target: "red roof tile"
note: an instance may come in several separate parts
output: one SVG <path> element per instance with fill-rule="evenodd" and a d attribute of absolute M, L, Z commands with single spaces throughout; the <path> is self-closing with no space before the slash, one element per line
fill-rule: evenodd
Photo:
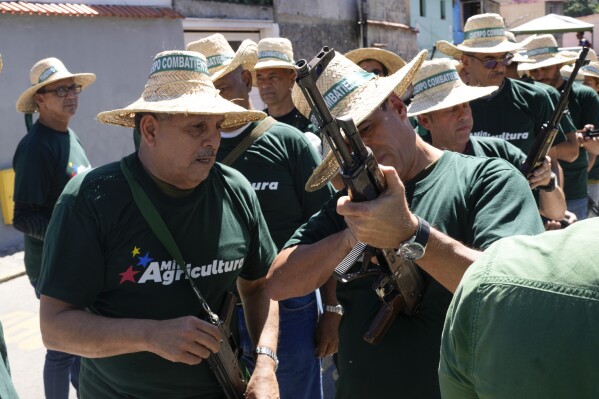
<path fill-rule="evenodd" d="M 170 8 L 164 8 L 145 6 L 126 6 L 104 5 L 89 5 L 74 3 L 35 3 L 16 1 L 0 1 L 0 14 L 25 14 L 34 15 L 88 17 L 110 17 L 133 18 L 183 18 L 185 17 Z"/>

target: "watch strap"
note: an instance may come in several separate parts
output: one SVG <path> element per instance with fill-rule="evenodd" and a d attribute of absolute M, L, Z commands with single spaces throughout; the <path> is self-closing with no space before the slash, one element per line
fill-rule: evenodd
<path fill-rule="evenodd" d="M 279 362 L 278 358 L 275 352 L 271 349 L 269 347 L 259 346 L 260 347 L 256 347 L 255 352 L 254 352 L 256 356 L 260 355 L 264 355 L 270 357 L 275 363 L 275 372 L 276 372 L 278 368 Z"/>
<path fill-rule="evenodd" d="M 342 317 L 344 313 L 344 309 L 342 305 L 338 304 L 339 305 L 325 305 L 325 310 L 326 312 L 335 313 L 341 315 Z"/>

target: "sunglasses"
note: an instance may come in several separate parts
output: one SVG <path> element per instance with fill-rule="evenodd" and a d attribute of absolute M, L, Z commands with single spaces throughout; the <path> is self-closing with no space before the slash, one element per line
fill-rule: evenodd
<path fill-rule="evenodd" d="M 68 86 L 61 86 L 55 89 L 49 90 L 45 89 L 41 89 L 37 92 L 42 94 L 46 93 L 50 93 L 52 92 L 54 93 L 59 97 L 66 97 L 70 91 L 71 93 L 77 94 L 81 93 L 82 89 L 82 85 L 72 84 L 74 85 Z"/>
<path fill-rule="evenodd" d="M 484 60 L 477 57 L 471 54 L 466 54 L 467 56 L 475 59 L 481 62 L 485 68 L 489 69 L 493 69 L 494 68 L 499 64 L 506 66 L 510 65 L 514 56 L 512 53 L 507 53 L 503 58 L 485 59 Z"/>

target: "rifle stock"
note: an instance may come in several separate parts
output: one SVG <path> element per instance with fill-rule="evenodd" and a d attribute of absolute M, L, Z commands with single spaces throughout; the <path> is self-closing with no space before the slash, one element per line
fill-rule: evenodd
<path fill-rule="evenodd" d="M 237 297 L 229 291 L 226 295 L 219 317 L 219 320 L 216 324 L 223 339 L 221 343 L 219 352 L 211 355 L 207 360 L 224 392 L 227 399 L 243 399 L 246 390 L 248 377 L 238 359 L 237 346 L 234 341 L 229 326 L 237 301 Z"/>
<path fill-rule="evenodd" d="M 529 179 L 534 169 L 541 165 L 548 154 L 550 149 L 559 130 L 559 124 L 564 113 L 567 112 L 568 102 L 568 98 L 573 84 L 580 68 L 584 65 L 589 49 L 585 47 L 582 50 L 575 64 L 574 68 L 566 85 L 560 94 L 560 98 L 555 108 L 555 110 L 550 120 L 541 126 L 533 144 L 533 145 L 520 169 L 526 178 Z"/>
<path fill-rule="evenodd" d="M 316 82 L 335 54 L 333 49 L 325 47 L 308 63 L 303 59 L 296 63 L 296 81 L 312 111 L 313 120 L 329 144 L 340 166 L 340 173 L 352 201 L 357 202 L 372 200 L 378 197 L 386 188 L 384 176 L 370 148 L 366 147 L 353 120 L 348 116 L 333 118 L 322 95 L 316 86 Z M 373 288 L 383 304 L 363 338 L 371 344 L 380 342 L 399 312 L 403 312 L 411 316 L 417 312 L 422 296 L 424 284 L 419 271 L 415 264 L 399 258 L 394 249 L 382 249 L 367 247 L 364 257 L 371 253 L 376 256 L 379 266 L 379 272 Z M 349 278 L 336 273 L 335 277 L 343 283 L 359 277 L 371 274 L 372 270 L 363 270 Z"/>

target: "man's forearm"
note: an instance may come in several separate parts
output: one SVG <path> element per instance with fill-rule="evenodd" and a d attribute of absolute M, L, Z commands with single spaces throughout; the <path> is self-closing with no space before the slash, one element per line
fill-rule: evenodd
<path fill-rule="evenodd" d="M 197 364 L 219 350 L 219 343 L 222 338 L 217 327 L 194 316 L 187 316 L 165 320 L 151 320 L 120 318 L 110 318 L 93 314 L 75 306 L 54 298 L 42 295 L 40 303 L 40 324 L 44 345 L 48 348 L 78 355 L 89 358 L 100 358 L 145 351 L 151 352 L 168 360 L 193 365 Z"/>
<path fill-rule="evenodd" d="M 323 285 L 331 276 L 335 268 L 352 249 L 351 241 L 348 236 L 352 234 L 346 229 L 341 232 L 329 236 L 313 244 L 290 247 L 283 250 L 278 254 L 270 268 L 267 278 L 268 291 L 271 298 L 279 300 L 306 295 Z"/>
<path fill-rule="evenodd" d="M 429 240 L 426 249 L 425 255 L 416 263 L 431 276 L 446 288 L 453 293 L 457 287 L 466 269 L 483 253 L 474 249 L 470 248 L 435 229 L 431 228 Z"/>
<path fill-rule="evenodd" d="M 256 347 L 266 347 L 276 352 L 278 343 L 279 319 L 279 311 L 278 302 L 271 300 L 268 296 L 266 289 L 266 282 L 264 278 L 257 281 L 239 280 L 237 285 L 242 301 L 249 334 L 252 341 Z"/>
<path fill-rule="evenodd" d="M 50 349 L 67 352 L 89 358 L 100 358 L 148 350 L 145 344 L 147 340 L 147 332 L 154 328 L 157 322 L 152 320 L 122 319 L 113 319 L 93 314 L 72 306 L 65 306 L 65 303 L 56 299 L 42 295 L 40 305 L 40 323 L 43 341 L 45 346 Z"/>

